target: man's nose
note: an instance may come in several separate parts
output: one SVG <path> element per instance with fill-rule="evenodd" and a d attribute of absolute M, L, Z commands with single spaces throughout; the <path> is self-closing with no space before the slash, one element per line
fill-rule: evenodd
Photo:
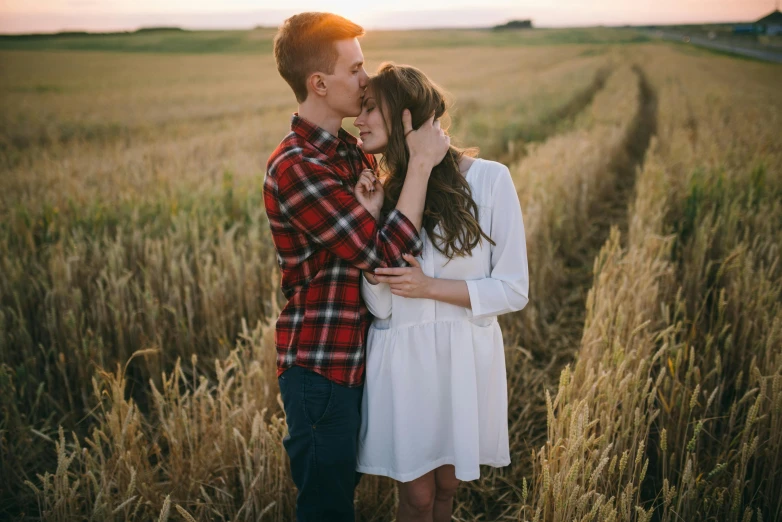
<path fill-rule="evenodd" d="M 362 68 L 360 74 L 360 85 L 365 88 L 368 83 L 369 78 L 368 75 L 363 67 Z"/>

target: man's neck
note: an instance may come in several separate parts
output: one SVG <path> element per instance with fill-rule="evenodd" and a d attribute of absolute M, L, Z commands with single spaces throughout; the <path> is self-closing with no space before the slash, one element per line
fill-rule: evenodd
<path fill-rule="evenodd" d="M 320 127 L 336 137 L 342 124 L 342 117 L 336 114 L 329 108 L 321 104 L 309 103 L 309 99 L 299 105 L 298 112 L 299 116 Z"/>

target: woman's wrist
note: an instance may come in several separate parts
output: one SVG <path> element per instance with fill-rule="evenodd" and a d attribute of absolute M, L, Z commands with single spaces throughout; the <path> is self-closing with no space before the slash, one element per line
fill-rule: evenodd
<path fill-rule="evenodd" d="M 438 279 L 427 276 L 423 276 L 425 277 L 424 292 L 424 298 L 433 300 L 437 300 L 438 290 Z"/>
<path fill-rule="evenodd" d="M 436 164 L 433 164 L 431 160 L 424 154 L 418 154 L 414 155 L 411 155 L 408 165 L 408 169 L 407 176 L 411 175 L 429 178 L 432 170 Z"/>

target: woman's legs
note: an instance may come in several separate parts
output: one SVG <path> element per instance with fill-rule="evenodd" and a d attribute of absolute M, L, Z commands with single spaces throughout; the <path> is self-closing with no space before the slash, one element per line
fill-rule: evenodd
<path fill-rule="evenodd" d="M 460 481 L 455 476 L 455 468 L 451 465 L 446 465 L 438 468 L 410 482 L 398 482 L 399 496 L 399 504 L 397 516 L 397 522 L 450 522 L 453 508 L 453 499 Z"/>
<path fill-rule="evenodd" d="M 432 522 L 432 513 L 435 501 L 436 486 L 435 481 L 435 471 L 432 471 L 410 482 L 398 482 L 399 500 L 399 505 L 397 515 L 397 522 Z"/>
<path fill-rule="evenodd" d="M 435 471 L 435 481 L 436 489 L 434 506 L 433 511 L 433 522 L 450 522 L 452 517 L 453 501 L 455 494 L 460 482 L 455 475 L 455 468 L 452 464 L 439 467 Z"/>

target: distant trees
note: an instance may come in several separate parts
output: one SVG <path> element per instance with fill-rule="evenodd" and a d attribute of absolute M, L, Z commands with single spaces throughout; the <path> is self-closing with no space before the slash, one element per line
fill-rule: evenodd
<path fill-rule="evenodd" d="M 514 20 L 502 25 L 494 26 L 492 30 L 500 30 L 523 29 L 529 29 L 533 28 L 531 20 Z"/>

